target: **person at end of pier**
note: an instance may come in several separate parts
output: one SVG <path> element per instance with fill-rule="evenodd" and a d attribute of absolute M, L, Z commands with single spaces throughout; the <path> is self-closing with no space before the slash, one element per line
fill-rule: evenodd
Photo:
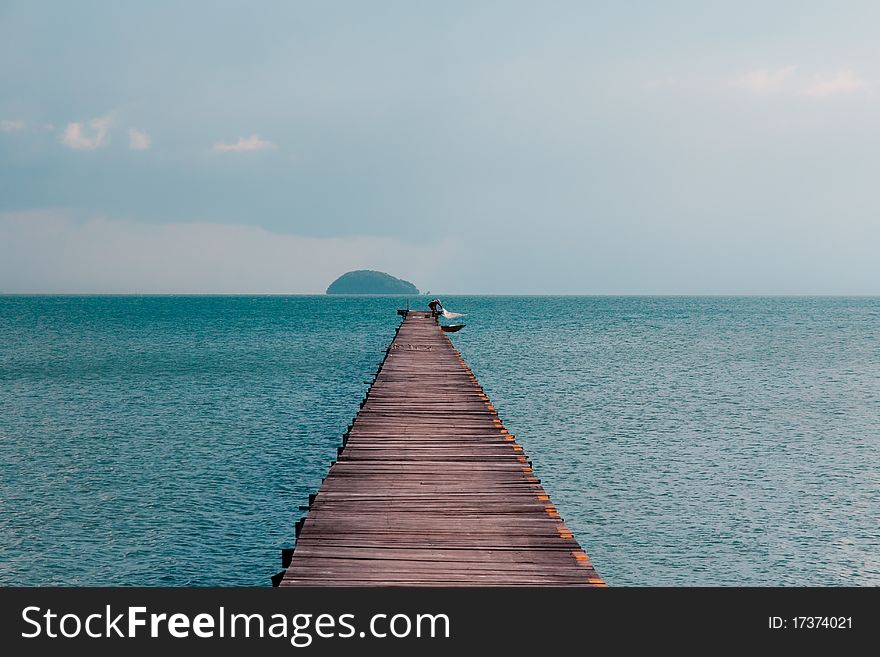
<path fill-rule="evenodd" d="M 443 309 L 442 304 L 439 299 L 433 299 L 428 305 L 432 313 L 432 317 L 437 317 L 442 313 Z"/>

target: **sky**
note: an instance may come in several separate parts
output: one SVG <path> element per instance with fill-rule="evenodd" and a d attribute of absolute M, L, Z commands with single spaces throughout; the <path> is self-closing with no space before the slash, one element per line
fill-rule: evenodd
<path fill-rule="evenodd" d="M 336 276 L 351 269 L 380 269 L 436 293 L 511 294 L 880 294 L 880 42 L 876 37 L 880 5 L 874 2 L 751 1 L 573 2 L 459 1 L 120 2 L 0 1 L 0 291 L 8 293 L 321 293 Z"/>

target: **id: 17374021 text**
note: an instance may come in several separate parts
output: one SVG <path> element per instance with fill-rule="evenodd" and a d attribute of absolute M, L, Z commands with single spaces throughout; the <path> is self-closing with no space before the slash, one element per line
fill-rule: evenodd
<path fill-rule="evenodd" d="M 852 617 L 836 616 L 796 616 L 785 618 L 778 616 L 770 616 L 768 619 L 768 629 L 852 629 Z"/>

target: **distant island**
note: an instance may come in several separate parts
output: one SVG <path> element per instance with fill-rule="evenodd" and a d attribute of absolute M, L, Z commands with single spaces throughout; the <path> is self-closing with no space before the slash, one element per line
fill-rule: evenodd
<path fill-rule="evenodd" d="M 413 284 L 408 281 L 396 278 L 386 273 L 372 270 L 358 270 L 345 273 L 332 282 L 325 292 L 329 295 L 336 294 L 358 294 L 362 295 L 381 294 L 408 295 L 418 295 L 419 291 Z"/>

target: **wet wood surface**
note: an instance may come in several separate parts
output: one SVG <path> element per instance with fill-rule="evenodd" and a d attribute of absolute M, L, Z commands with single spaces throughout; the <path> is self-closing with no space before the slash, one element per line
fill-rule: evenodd
<path fill-rule="evenodd" d="M 520 445 L 506 428 L 458 351 L 428 312 L 408 311 L 360 411 L 344 439 L 344 444 L 303 519 L 290 563 L 280 581 L 280 586 L 601 586 L 605 585 L 544 491 Z"/>

